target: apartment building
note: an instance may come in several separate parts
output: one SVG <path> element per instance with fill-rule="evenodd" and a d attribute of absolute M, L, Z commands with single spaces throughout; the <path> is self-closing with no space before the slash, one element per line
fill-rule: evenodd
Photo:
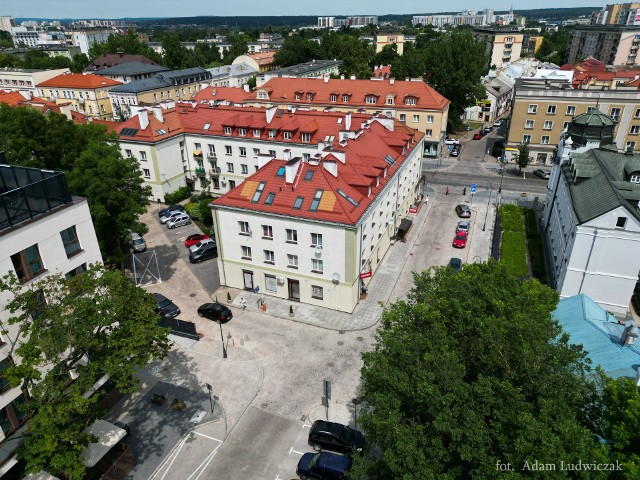
<path fill-rule="evenodd" d="M 39 33 L 35 29 L 35 28 L 23 26 L 11 27 L 11 35 L 13 43 L 17 47 L 23 46 L 30 47 L 35 47 L 39 40 Z"/>
<path fill-rule="evenodd" d="M 355 111 L 372 114 L 380 112 L 390 118 L 394 118 L 419 131 L 425 133 L 424 156 L 437 157 L 440 145 L 444 142 L 448 117 L 449 101 L 423 81 L 397 81 L 392 78 L 384 80 L 331 79 L 326 77 L 321 79 L 274 78 L 252 92 L 245 99 L 246 105 L 268 107 L 276 105 L 288 109 L 299 108 L 328 111 Z"/>
<path fill-rule="evenodd" d="M 97 72 L 100 76 L 104 77 L 123 83 L 128 83 L 149 78 L 159 73 L 166 72 L 170 72 L 169 68 L 150 63 L 145 63 L 138 61 L 132 61 L 128 62 L 122 63 L 113 66 L 94 71 L 90 71 L 89 73 L 93 73 Z"/>
<path fill-rule="evenodd" d="M 474 29 L 473 35 L 475 39 L 483 42 L 486 46 L 486 53 L 488 60 L 487 67 L 495 68 L 499 68 L 520 58 L 522 50 L 524 36 L 518 29 L 503 27 L 478 27 Z"/>
<path fill-rule="evenodd" d="M 91 73 L 122 64 L 132 62 L 136 62 L 150 65 L 161 66 L 144 55 L 132 54 L 126 54 L 118 53 L 116 54 L 102 54 L 91 62 L 84 70 L 85 73 Z"/>
<path fill-rule="evenodd" d="M 507 153 L 509 159 L 517 153 L 517 146 L 522 143 L 528 143 L 533 163 L 543 165 L 552 162 L 553 153 L 560 140 L 562 131 L 568 128 L 573 117 L 597 109 L 609 116 L 615 125 L 613 142 L 622 152 L 630 149 L 634 151 L 640 150 L 640 100 L 637 81 L 621 85 L 612 78 L 605 85 L 586 85 L 580 88 L 573 88 L 571 80 L 560 78 L 551 80 L 542 78 L 521 78 L 516 80 L 512 108 L 512 112 L 507 135 Z"/>
<path fill-rule="evenodd" d="M 276 67 L 275 63 L 275 58 L 276 50 L 270 50 L 268 51 L 251 54 L 240 55 L 233 60 L 232 65 L 244 64 L 248 65 L 252 69 L 261 73 L 272 70 Z"/>
<path fill-rule="evenodd" d="M 640 45 L 640 27 L 636 26 L 604 25 L 606 26 L 582 26 L 572 29 L 566 55 L 566 62 L 570 64 L 576 63 L 588 57 L 593 57 L 608 65 L 620 66 L 631 65 L 640 65 L 640 58 L 638 58 L 638 49 Z"/>
<path fill-rule="evenodd" d="M 508 24 L 512 22 L 516 19 L 515 15 L 512 9 L 506 14 L 495 14 L 492 9 L 485 9 L 481 11 L 475 10 L 466 10 L 458 14 L 436 15 L 420 15 L 411 17 L 413 26 L 420 25 L 432 25 L 436 27 L 457 26 L 465 25 L 478 26 L 485 26 L 495 24 Z"/>
<path fill-rule="evenodd" d="M 40 82 L 37 86 L 40 96 L 58 104 L 70 104 L 73 111 L 81 113 L 92 119 L 109 119 L 113 116 L 111 104 L 108 93 L 110 89 L 122 83 L 97 75 L 87 75 L 68 73 Z"/>
<path fill-rule="evenodd" d="M 0 16 L 0 30 L 5 31 L 10 33 L 12 28 L 16 26 L 13 17 L 9 16 Z"/>
<path fill-rule="evenodd" d="M 115 117 L 129 118 L 131 114 L 131 107 L 143 104 L 151 105 L 166 100 L 180 101 L 189 99 L 211 80 L 212 76 L 210 72 L 201 67 L 191 68 L 158 73 L 151 77 L 119 85 L 109 90 L 109 97 Z"/>
<path fill-rule="evenodd" d="M 65 32 L 66 41 L 68 45 L 79 47 L 81 52 L 87 56 L 89 53 L 89 49 L 95 44 L 107 42 L 109 36 L 118 33 L 114 30 L 73 30 Z"/>
<path fill-rule="evenodd" d="M 4 164 L 4 155 L 0 154 L 0 277 L 12 272 L 27 286 L 53 273 L 60 273 L 71 276 L 81 273 L 92 263 L 103 263 L 86 199 L 71 196 L 63 173 Z M 20 358 L 9 354 L 11 343 L 19 339 L 19 326 L 6 324 L 10 313 L 0 308 L 0 321 L 2 327 L 0 355 L 0 478 L 19 462 L 15 452 L 23 443 L 22 433 L 26 427 L 28 416 L 18 407 L 29 400 L 28 392 L 19 387 L 12 388 L 1 373 L 14 363 L 20 363 Z M 8 293 L 0 292 L 0 305 L 7 305 Z"/>
<path fill-rule="evenodd" d="M 272 78 L 323 78 L 324 76 L 339 75 L 339 69 L 342 64 L 342 60 L 312 60 L 312 61 L 287 67 L 276 69 L 266 72 L 262 72 L 257 75 L 256 84 L 259 88 L 261 86 Z"/>
<path fill-rule="evenodd" d="M 7 91 L 20 91 L 29 92 L 33 95 L 39 95 L 40 93 L 37 88 L 38 84 L 47 80 L 51 79 L 60 75 L 70 73 L 69 68 L 50 70 L 22 69 L 4 68 L 0 70 L 0 89 Z"/>
<path fill-rule="evenodd" d="M 640 257 L 637 253 L 640 240 L 640 211 L 637 204 L 640 199 L 640 156 L 634 152 L 620 153 L 614 144 L 614 124 L 607 114 L 594 110 L 574 118 L 560 142 L 550 178 L 542 221 L 542 229 L 548 252 L 547 263 L 553 286 L 563 298 L 585 293 L 603 308 L 624 318 L 630 310 L 630 301 L 640 274 Z"/>
<path fill-rule="evenodd" d="M 591 19 L 591 25 L 640 25 L 640 3 L 623 3 L 621 4 L 614 4 L 606 5 L 602 10 L 594 12 Z"/>
<path fill-rule="evenodd" d="M 259 289 L 260 293 L 269 296 L 290 300 L 294 306 L 297 302 L 321 306 L 345 312 L 352 312 L 369 280 L 375 273 L 403 222 L 412 223 L 406 217 L 410 208 L 421 200 L 422 134 L 386 118 L 375 117 L 362 124 L 354 122 L 355 114 L 346 114 L 337 142 L 319 141 L 314 154 L 307 158 L 291 153 L 283 157 L 266 158 L 258 171 L 247 177 L 243 183 L 211 204 L 218 245 L 218 264 L 221 283 L 234 288 L 249 290 Z M 233 132 L 243 127 L 231 127 Z"/>
<path fill-rule="evenodd" d="M 212 75 L 209 85 L 216 87 L 241 87 L 247 83 L 252 78 L 257 75 L 258 70 L 253 68 L 246 64 L 242 63 L 236 63 L 238 64 L 226 65 L 218 67 L 206 68 Z"/>

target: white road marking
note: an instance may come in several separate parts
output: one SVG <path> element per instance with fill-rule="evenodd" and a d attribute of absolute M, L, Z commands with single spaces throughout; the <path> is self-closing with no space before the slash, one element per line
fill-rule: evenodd
<path fill-rule="evenodd" d="M 195 431 L 191 433 L 193 433 L 197 435 L 199 435 L 209 439 L 212 440 L 216 441 L 220 443 L 223 443 L 223 441 L 218 439 L 204 434 L 196 431 Z"/>

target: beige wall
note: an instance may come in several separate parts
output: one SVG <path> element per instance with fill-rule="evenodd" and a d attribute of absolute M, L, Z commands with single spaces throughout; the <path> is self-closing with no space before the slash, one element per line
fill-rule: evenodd
<path fill-rule="evenodd" d="M 384 47 L 389 44 L 397 44 L 397 52 L 399 55 L 403 55 L 404 41 L 404 35 L 401 33 L 393 33 L 395 34 L 376 35 L 376 53 L 381 52 Z"/>

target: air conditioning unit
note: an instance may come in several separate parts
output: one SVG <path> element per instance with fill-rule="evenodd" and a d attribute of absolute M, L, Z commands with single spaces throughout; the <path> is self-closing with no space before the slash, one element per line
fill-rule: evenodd
<path fill-rule="evenodd" d="M 277 277 L 277 283 L 281 285 L 283 285 L 285 282 L 285 278 L 283 277 Z"/>

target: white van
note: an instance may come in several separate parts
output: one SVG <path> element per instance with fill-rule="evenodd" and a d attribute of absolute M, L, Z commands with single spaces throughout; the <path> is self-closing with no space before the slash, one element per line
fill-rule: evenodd
<path fill-rule="evenodd" d="M 189 215 L 185 213 L 176 216 L 174 216 L 167 221 L 166 224 L 169 229 L 190 224 L 191 224 L 191 221 Z"/>

